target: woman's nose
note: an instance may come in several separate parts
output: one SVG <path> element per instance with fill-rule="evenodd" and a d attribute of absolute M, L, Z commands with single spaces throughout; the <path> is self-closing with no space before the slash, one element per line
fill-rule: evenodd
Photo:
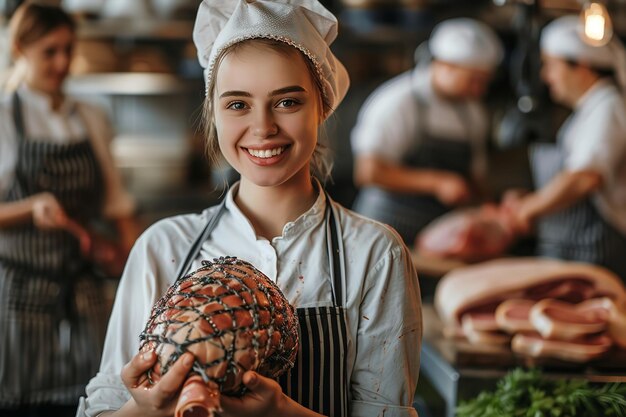
<path fill-rule="evenodd" d="M 278 132 L 278 127 L 276 124 L 271 111 L 265 110 L 259 110 L 255 118 L 254 125 L 252 131 L 255 136 L 260 137 L 266 137 L 274 135 Z"/>
<path fill-rule="evenodd" d="M 71 56 L 69 53 L 63 52 L 58 52 L 54 57 L 54 65 L 56 69 L 60 71 L 67 70 L 67 69 L 70 65 L 71 60 Z"/>

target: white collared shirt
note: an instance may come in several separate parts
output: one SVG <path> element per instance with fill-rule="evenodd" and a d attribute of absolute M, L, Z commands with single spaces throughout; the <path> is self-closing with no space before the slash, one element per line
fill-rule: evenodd
<path fill-rule="evenodd" d="M 626 234 L 626 99 L 614 84 L 601 80 L 596 83 L 578 102 L 571 117 L 558 133 L 565 155 L 564 168 L 571 171 L 588 170 L 595 170 L 602 174 L 603 186 L 592 195 L 593 200 L 604 219 Z"/>
<path fill-rule="evenodd" d="M 418 65 L 413 69 L 397 76 L 378 87 L 368 98 L 360 110 L 356 124 L 351 133 L 351 142 L 353 153 L 359 155 L 378 156 L 390 162 L 401 163 L 408 152 L 416 146 L 420 131 L 427 132 L 434 136 L 471 143 L 473 151 L 472 173 L 480 178 L 486 173 L 486 142 L 489 124 L 486 110 L 478 100 L 452 101 L 436 95 L 432 88 L 430 66 Z M 425 106 L 418 108 L 416 96 L 424 102 Z"/>
<path fill-rule="evenodd" d="M 25 84 L 21 84 L 17 90 L 21 101 L 22 115 L 27 137 L 58 144 L 78 143 L 89 136 L 105 180 L 105 203 L 104 212 L 107 217 L 114 218 L 130 215 L 134 211 L 135 205 L 133 198 L 123 188 L 121 177 L 114 165 L 109 148 L 112 137 L 111 127 L 104 112 L 95 106 L 66 97 L 59 109 L 53 110 L 49 97 L 30 88 Z M 12 93 L 0 96 L 0 201 L 13 183 L 18 155 L 18 145 L 13 116 Z"/>
<path fill-rule="evenodd" d="M 352 416 L 417 416 L 411 406 L 418 376 L 421 340 L 421 305 L 418 281 L 408 250 L 396 233 L 386 226 L 358 215 L 333 202 L 342 231 L 340 237 L 344 250 L 345 263 L 344 304 L 347 310 L 349 339 L 347 358 Z M 216 213 L 216 206 L 197 214 L 183 215 L 163 220 L 150 227 L 138 241 L 133 249 L 119 286 L 108 330 L 100 371 L 88 384 L 86 401 L 81 400 L 78 416 L 94 416 L 104 411 L 119 409 L 130 397 L 119 376 L 122 368 L 139 350 L 139 336 L 148 320 L 152 304 L 162 296 L 176 278 L 175 273 L 193 241 L 202 230 L 210 216 Z M 200 267 L 200 260 L 224 256 L 235 256 L 251 263 L 277 283 L 294 307 L 329 306 L 333 304 L 326 240 L 324 211 L 326 202 L 324 192 L 320 194 L 313 206 L 296 220 L 285 225 L 281 236 L 268 240 L 257 236 L 251 224 L 233 201 L 236 185 L 227 194 L 226 209 L 209 239 L 202 245 L 201 254 L 190 270 Z"/>

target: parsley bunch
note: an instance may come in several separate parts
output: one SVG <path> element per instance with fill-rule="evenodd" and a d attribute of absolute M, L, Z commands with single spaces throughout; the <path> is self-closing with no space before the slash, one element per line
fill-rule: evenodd
<path fill-rule="evenodd" d="M 584 380 L 551 380 L 544 378 L 540 371 L 535 369 L 526 371 L 519 368 L 508 373 L 503 379 L 499 381 L 495 392 L 482 392 L 475 399 L 462 403 L 457 409 L 457 417 L 576 417 L 580 416 L 591 417 L 626 417 L 626 384 L 613 383 L 596 386 Z"/>

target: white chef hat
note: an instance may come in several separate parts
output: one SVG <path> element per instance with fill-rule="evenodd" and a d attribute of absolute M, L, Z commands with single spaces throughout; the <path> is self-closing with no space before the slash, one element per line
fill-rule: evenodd
<path fill-rule="evenodd" d="M 569 15 L 555 19 L 542 30 L 540 46 L 543 53 L 557 57 L 589 65 L 594 68 L 601 69 L 613 70 L 618 82 L 622 87 L 626 86 L 626 52 L 623 45 L 615 35 L 610 42 L 602 46 L 593 46 L 585 42 L 583 38 L 583 25 L 579 17 L 575 15 Z"/>
<path fill-rule="evenodd" d="M 298 49 L 314 64 L 323 87 L 322 93 L 328 101 L 332 109 L 336 108 L 346 94 L 349 84 L 349 77 L 345 68 L 328 48 L 337 36 L 337 18 L 316 0 L 203 0 L 199 8 L 193 32 L 193 39 L 197 49 L 200 63 L 205 70 L 205 80 L 207 91 L 214 80 L 213 70 L 217 59 L 222 50 L 242 41 L 257 38 L 265 38 L 284 42 Z"/>
<path fill-rule="evenodd" d="M 485 24 L 469 18 L 456 18 L 443 21 L 434 28 L 428 43 L 429 50 L 433 58 L 442 61 L 468 67 L 492 70 L 499 65 L 503 57 L 503 49 L 502 44 L 495 32 Z"/>

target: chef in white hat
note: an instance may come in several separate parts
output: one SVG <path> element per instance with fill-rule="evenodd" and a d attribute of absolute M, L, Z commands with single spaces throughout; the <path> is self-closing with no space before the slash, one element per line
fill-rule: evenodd
<path fill-rule="evenodd" d="M 355 183 L 361 188 L 353 207 L 358 212 L 393 226 L 408 244 L 413 244 L 416 235 L 425 225 L 451 208 L 472 198 L 472 187 L 480 182 L 486 171 L 485 145 L 489 128 L 488 117 L 481 100 L 503 56 L 503 48 L 496 34 L 486 24 L 467 18 L 445 20 L 435 27 L 427 44 L 421 45 L 416 52 L 417 64 L 415 68 L 396 77 L 380 86 L 367 100 L 363 106 L 351 134 L 352 149 L 355 156 Z"/>
<path fill-rule="evenodd" d="M 527 230 L 536 223 L 539 255 L 595 263 L 608 267 L 626 280 L 626 176 L 626 108 L 624 97 L 626 54 L 620 41 L 615 37 L 605 46 L 593 46 L 585 42 L 582 35 L 582 24 L 577 16 L 565 16 L 555 20 L 545 27 L 541 35 L 542 77 L 548 87 L 553 100 L 574 110 L 557 133 L 556 144 L 538 144 L 531 148 L 531 165 L 535 182 L 538 190 L 513 205 L 520 230 Z"/>
<path fill-rule="evenodd" d="M 203 121 L 210 155 L 220 153 L 240 175 L 219 205 L 194 213 L 163 220 L 151 227 L 136 243 L 120 281 L 110 321 L 100 370 L 86 388 L 87 397 L 80 402 L 79 417 L 111 412 L 116 416 L 135 415 L 160 417 L 173 415 L 177 403 L 193 400 L 191 391 L 180 392 L 191 368 L 221 387 L 240 377 L 247 394 L 237 397 L 220 396 L 220 417 L 273 416 L 362 416 L 417 417 L 412 404 L 418 377 L 421 340 L 421 305 L 418 280 L 408 249 L 393 230 L 336 204 L 325 192 L 322 183 L 325 178 L 318 137 L 320 126 L 345 97 L 349 82 L 347 72 L 329 48 L 337 34 L 337 19 L 316 0 L 202 0 L 193 33 L 201 65 L 205 68 L 206 93 Z M 231 255 L 252 263 L 279 287 L 298 314 L 300 342 L 295 364 L 276 380 L 243 368 L 277 360 L 272 357 L 263 359 L 263 334 L 255 331 L 254 341 L 238 335 L 258 329 L 258 319 L 248 328 L 236 313 L 232 318 L 233 339 L 223 336 L 223 352 L 214 342 L 205 350 L 186 339 L 196 332 L 180 332 L 182 337 L 162 338 L 158 353 L 175 350 L 177 359 L 154 385 L 145 375 L 155 364 L 158 356 L 148 350 L 138 353 L 142 334 L 152 306 L 172 283 L 199 268 L 204 261 Z M 224 314 L 234 314 L 239 307 L 229 308 L 224 300 Z M 209 415 L 196 408 L 186 415 Z M 216 399 L 207 395 L 206 400 L 214 403 Z M 214 323 L 208 315 L 203 322 Z"/>

